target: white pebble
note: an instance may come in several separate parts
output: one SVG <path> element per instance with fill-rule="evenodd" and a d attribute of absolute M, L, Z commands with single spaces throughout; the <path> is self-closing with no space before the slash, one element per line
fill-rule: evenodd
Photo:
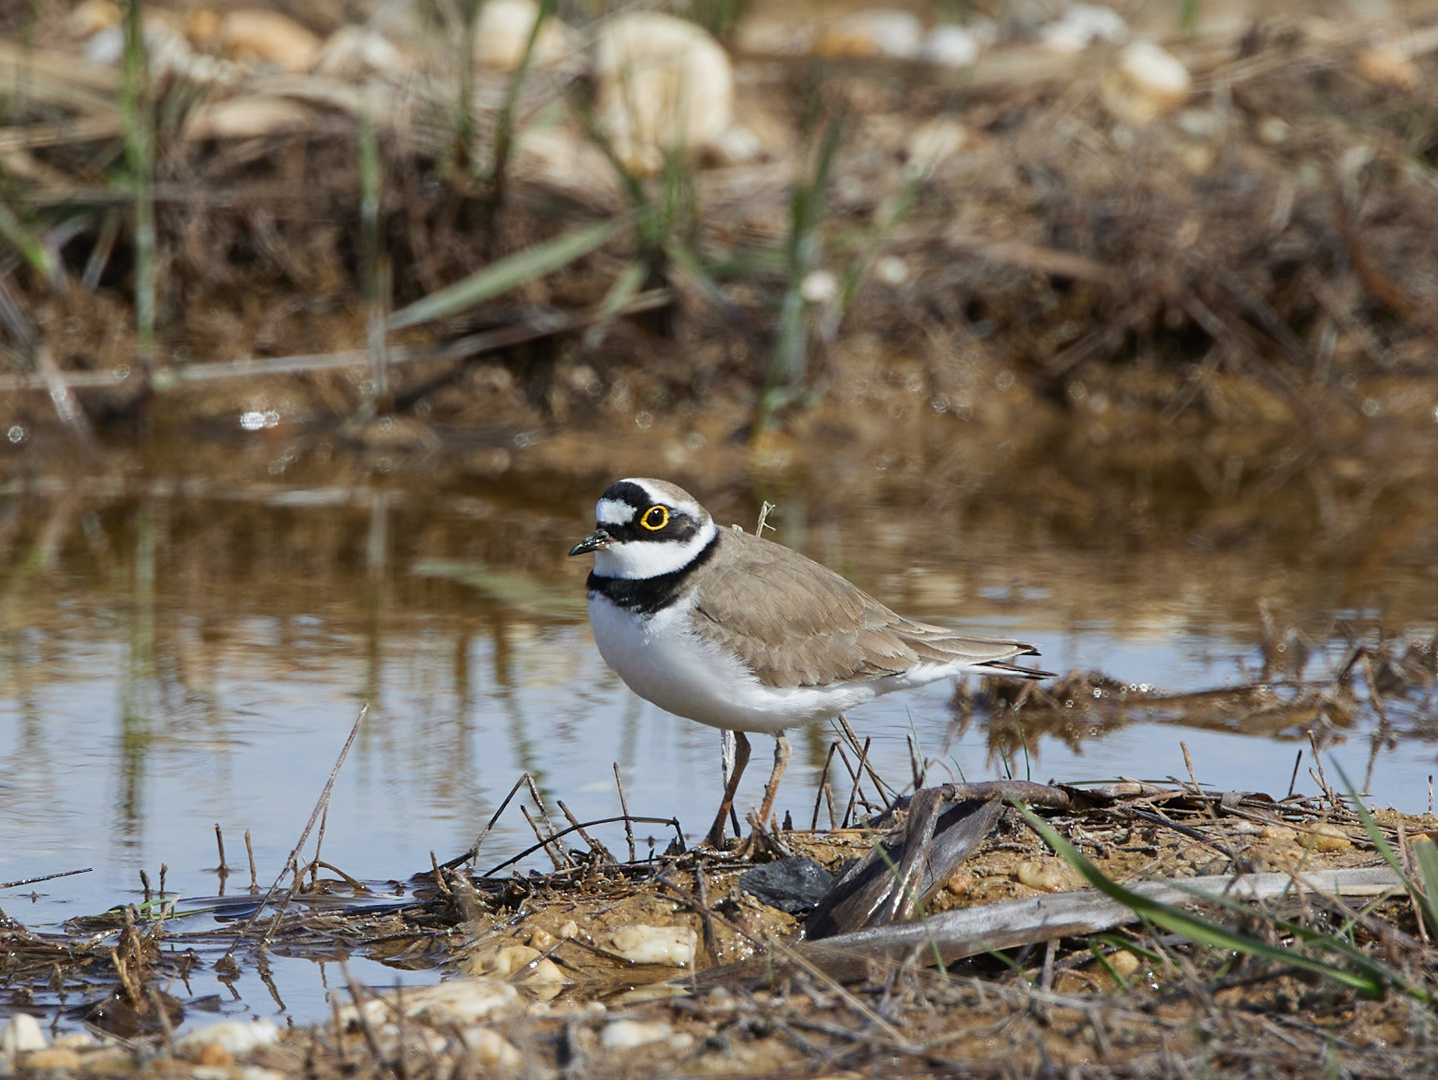
<path fill-rule="evenodd" d="M 255 1050 L 275 1043 L 279 1036 L 279 1028 L 272 1020 L 262 1018 L 253 1020 L 223 1020 L 187 1033 L 175 1041 L 175 1048 L 181 1055 L 193 1055 L 209 1047 L 215 1047 L 238 1057 L 246 1055 Z"/>
<path fill-rule="evenodd" d="M 950 24 L 941 24 L 933 29 L 924 41 L 920 54 L 921 59 L 940 66 L 959 68 L 973 65 L 978 59 L 980 51 L 980 39 L 966 27 Z"/>
<path fill-rule="evenodd" d="M 837 295 L 838 287 L 837 279 L 831 271 L 821 269 L 810 272 L 801 283 L 800 292 L 803 299 L 812 304 L 826 303 Z"/>
<path fill-rule="evenodd" d="M 600 1045 L 607 1050 L 627 1050 L 670 1038 L 674 1031 L 669 1023 L 661 1021 L 618 1020 L 606 1025 L 600 1035 Z"/>
<path fill-rule="evenodd" d="M 908 277 L 908 269 L 904 260 L 896 256 L 889 255 L 879 258 L 875 264 L 875 276 L 883 283 L 892 286 L 901 285 Z"/>
<path fill-rule="evenodd" d="M 0 1031 L 0 1053 L 12 1053 L 27 1052 L 45 1048 L 47 1044 L 46 1037 L 38 1021 L 32 1016 L 26 1013 L 15 1013 Z"/>
<path fill-rule="evenodd" d="M 1061 18 L 1043 27 L 1039 34 L 1041 43 L 1051 51 L 1064 54 L 1078 53 L 1100 41 L 1120 45 L 1128 39 L 1128 27 L 1122 16 L 1110 8 L 1083 3 L 1075 3 L 1065 10 Z"/>
<path fill-rule="evenodd" d="M 697 951 L 697 934 L 693 929 L 679 926 L 661 927 L 638 924 L 614 930 L 608 937 L 611 951 L 635 964 L 662 964 L 681 967 L 692 963 Z"/>

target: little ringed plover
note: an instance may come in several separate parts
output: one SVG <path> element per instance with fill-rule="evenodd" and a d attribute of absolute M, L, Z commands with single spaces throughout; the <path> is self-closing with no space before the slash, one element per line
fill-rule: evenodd
<path fill-rule="evenodd" d="M 670 713 L 736 733 L 736 760 L 720 810 L 707 839 L 717 847 L 750 750 L 745 732 L 768 732 L 780 739 L 759 820 L 767 821 L 788 754 L 787 728 L 825 721 L 877 696 L 969 672 L 1035 678 L 1050 674 L 1010 664 L 1015 657 L 1039 654 L 1033 645 L 1012 640 L 978 637 L 903 618 L 834 572 L 788 548 L 737 529 L 720 529 L 693 496 L 663 480 L 630 477 L 613 483 L 597 502 L 595 530 L 570 550 L 570 556 L 593 552 L 596 561 L 587 581 L 589 615 L 600 655 L 635 693 Z"/>

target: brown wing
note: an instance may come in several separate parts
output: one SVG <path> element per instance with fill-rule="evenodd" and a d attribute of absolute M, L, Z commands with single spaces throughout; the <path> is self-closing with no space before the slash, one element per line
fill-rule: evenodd
<path fill-rule="evenodd" d="M 721 554 L 700 586 L 701 600 L 696 606 L 695 632 L 735 652 L 764 684 L 775 687 L 812 686 L 893 676 L 919 663 L 967 661 L 976 664 L 1001 661 L 1036 652 L 1032 645 L 1013 641 L 973 637 L 904 619 L 829 569 L 781 545 L 730 529 L 720 532 Z"/>

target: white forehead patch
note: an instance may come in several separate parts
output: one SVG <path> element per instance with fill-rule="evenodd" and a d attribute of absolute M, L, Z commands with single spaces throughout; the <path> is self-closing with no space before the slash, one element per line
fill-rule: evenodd
<path fill-rule="evenodd" d="M 662 504 L 694 517 L 700 517 L 703 512 L 699 504 L 688 498 L 680 497 L 686 494 L 676 489 L 665 491 L 656 487 L 642 478 L 627 478 L 626 482 L 635 484 L 645 492 L 652 505 Z"/>
<path fill-rule="evenodd" d="M 597 503 L 596 512 L 596 520 L 599 525 L 622 526 L 632 521 L 636 512 L 635 508 L 626 502 L 612 499 L 602 499 Z"/>

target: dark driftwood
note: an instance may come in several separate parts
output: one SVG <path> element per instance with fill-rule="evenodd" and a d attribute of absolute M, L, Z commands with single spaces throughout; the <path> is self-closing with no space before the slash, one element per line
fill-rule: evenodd
<path fill-rule="evenodd" d="M 1139 920 L 1133 910 L 1092 888 L 941 913 L 921 922 L 897 923 L 798 945 L 775 955 L 711 969 L 698 977 L 701 984 L 768 983 L 804 965 L 814 967 L 839 981 L 867 978 L 874 963 L 948 963 L 976 954 L 1056 939 L 1096 933 Z M 1134 892 L 1169 905 L 1191 904 L 1204 895 L 1258 901 L 1304 891 L 1351 896 L 1377 896 L 1401 886 L 1391 867 L 1318 870 L 1297 876 L 1280 873 L 1211 876 L 1146 882 L 1127 886 Z M 786 953 L 797 953 L 802 961 L 788 961 Z"/>
<path fill-rule="evenodd" d="M 946 785 L 918 790 L 909 802 L 907 817 L 839 880 L 807 920 L 805 934 L 810 941 L 910 918 L 917 908 L 990 833 L 1002 814 L 1004 797 L 1011 796 L 1033 804 L 1054 808 L 1067 808 L 1070 798 L 1057 788 L 1020 781 Z"/>

